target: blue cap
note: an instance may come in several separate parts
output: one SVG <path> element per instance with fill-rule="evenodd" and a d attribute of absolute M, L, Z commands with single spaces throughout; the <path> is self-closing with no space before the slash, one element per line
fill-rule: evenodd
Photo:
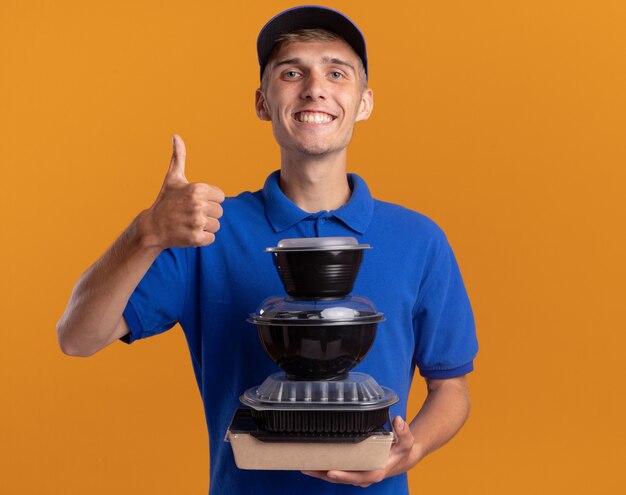
<path fill-rule="evenodd" d="M 353 49 L 362 60 L 365 70 L 366 77 L 368 77 L 368 66 L 365 39 L 358 27 L 348 18 L 339 11 L 321 6 L 307 5 L 292 8 L 279 13 L 267 22 L 260 32 L 257 41 L 257 50 L 261 77 L 277 40 L 281 35 L 302 29 L 323 29 L 334 33 L 342 37 Z"/>

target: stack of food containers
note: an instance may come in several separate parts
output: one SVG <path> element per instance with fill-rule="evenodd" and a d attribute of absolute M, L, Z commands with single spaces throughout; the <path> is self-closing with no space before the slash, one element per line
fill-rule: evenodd
<path fill-rule="evenodd" d="M 394 390 L 381 386 L 369 375 L 351 371 L 368 353 L 375 339 L 378 323 L 384 321 L 384 315 L 367 299 L 350 295 L 362 261 L 364 251 L 372 247 L 350 237 L 286 239 L 265 250 L 271 254 L 288 296 L 267 298 L 248 320 L 257 326 L 259 337 L 266 352 L 283 371 L 271 375 L 260 385 L 245 391 L 239 399 L 245 407 L 237 410 L 226 436 L 233 449 L 236 465 L 242 469 L 309 470 L 371 470 L 383 467 L 394 439 L 390 424 L 389 408 L 399 400 Z"/>

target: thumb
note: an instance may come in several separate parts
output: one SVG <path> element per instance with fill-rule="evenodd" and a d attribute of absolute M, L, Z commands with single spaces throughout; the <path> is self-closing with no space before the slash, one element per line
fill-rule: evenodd
<path fill-rule="evenodd" d="M 393 422 L 393 427 L 397 440 L 396 444 L 393 446 L 394 450 L 409 450 L 413 445 L 414 441 L 414 437 L 410 429 L 408 424 L 398 415 Z"/>
<path fill-rule="evenodd" d="M 188 183 L 188 182 L 185 176 L 185 170 L 186 148 L 184 143 L 181 137 L 175 134 L 172 137 L 173 149 L 170 164 L 163 184 L 166 185 L 177 183 Z"/>

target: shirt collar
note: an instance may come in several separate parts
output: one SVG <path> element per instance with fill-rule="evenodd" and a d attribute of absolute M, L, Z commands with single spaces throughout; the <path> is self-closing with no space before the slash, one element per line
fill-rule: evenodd
<path fill-rule="evenodd" d="M 279 185 L 280 171 L 275 171 L 267 178 L 262 192 L 265 204 L 266 216 L 273 229 L 277 232 L 286 230 L 307 217 L 317 215 L 302 210 L 284 194 Z M 337 218 L 353 230 L 361 234 L 365 232 L 371 220 L 373 213 L 373 200 L 365 181 L 356 174 L 348 174 L 348 180 L 352 193 L 348 202 L 339 208 L 327 213 Z"/>

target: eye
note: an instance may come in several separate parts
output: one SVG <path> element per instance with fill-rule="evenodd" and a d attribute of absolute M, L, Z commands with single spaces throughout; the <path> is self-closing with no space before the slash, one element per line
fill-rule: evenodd
<path fill-rule="evenodd" d="M 333 71 L 330 73 L 330 77 L 333 79 L 339 79 L 344 77 L 343 73 L 339 71 Z"/>
<path fill-rule="evenodd" d="M 286 79 L 296 79 L 299 75 L 299 73 L 297 71 L 291 70 L 283 73 L 283 77 Z"/>

